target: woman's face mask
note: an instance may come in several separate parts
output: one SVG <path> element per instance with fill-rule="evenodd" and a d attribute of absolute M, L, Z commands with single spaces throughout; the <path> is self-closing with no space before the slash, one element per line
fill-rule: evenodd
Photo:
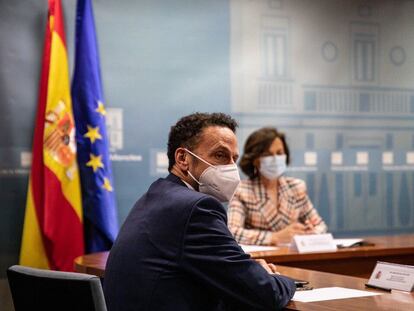
<path fill-rule="evenodd" d="M 220 165 L 215 166 L 209 163 L 192 152 L 186 149 L 185 150 L 189 153 L 201 161 L 210 166 L 202 172 L 198 181 L 188 170 L 189 175 L 194 181 L 198 183 L 199 187 L 199 192 L 211 195 L 218 199 L 221 202 L 226 202 L 230 201 L 233 196 L 236 189 L 240 182 L 240 178 L 237 165 L 236 164 Z"/>
<path fill-rule="evenodd" d="M 260 166 L 259 170 L 260 174 L 270 180 L 274 180 L 278 178 L 283 174 L 285 173 L 287 167 L 286 160 L 286 155 L 272 155 L 268 156 L 265 156 L 260 158 Z"/>

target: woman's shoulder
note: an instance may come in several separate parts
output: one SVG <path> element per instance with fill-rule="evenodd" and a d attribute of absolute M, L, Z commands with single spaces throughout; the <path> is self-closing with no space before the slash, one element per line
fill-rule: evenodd
<path fill-rule="evenodd" d="M 261 199 L 260 192 L 260 187 L 259 182 L 257 178 L 253 179 L 247 178 L 249 179 L 244 179 L 242 180 L 237 188 L 232 201 L 230 203 L 229 208 L 232 204 L 232 202 L 239 202 L 243 204 L 245 206 L 256 206 L 260 200 Z"/>
<path fill-rule="evenodd" d="M 251 191 L 255 188 L 255 184 L 254 179 L 246 178 L 248 179 L 242 179 L 239 184 L 238 189 L 246 191 Z"/>
<path fill-rule="evenodd" d="M 236 195 L 244 197 L 246 196 L 250 197 L 253 196 L 257 187 L 257 180 L 248 178 L 246 179 L 241 180 L 239 185 L 237 188 L 235 196 Z"/>
<path fill-rule="evenodd" d="M 283 179 L 288 188 L 289 189 L 296 192 L 306 192 L 306 185 L 305 181 L 301 179 L 288 176 L 284 176 Z"/>

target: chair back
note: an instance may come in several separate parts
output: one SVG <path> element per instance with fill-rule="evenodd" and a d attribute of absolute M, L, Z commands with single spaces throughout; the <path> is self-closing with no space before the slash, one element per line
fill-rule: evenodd
<path fill-rule="evenodd" d="M 69 310 L 107 311 L 100 279 L 96 276 L 92 275 L 70 272 L 64 272 L 39 269 L 16 265 L 7 269 L 7 275 L 15 309 L 16 311 L 35 310 L 60 310 L 64 311 Z"/>

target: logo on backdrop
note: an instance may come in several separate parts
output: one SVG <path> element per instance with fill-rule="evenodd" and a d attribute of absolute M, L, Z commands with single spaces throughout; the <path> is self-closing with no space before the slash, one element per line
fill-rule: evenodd
<path fill-rule="evenodd" d="M 45 119 L 45 125 L 44 144 L 45 148 L 55 161 L 66 167 L 72 165 L 75 159 L 76 149 L 75 139 L 74 138 L 75 134 L 74 121 L 67 111 L 65 103 L 61 99 L 55 109 L 47 112 Z"/>
<path fill-rule="evenodd" d="M 46 112 L 44 132 L 44 146 L 47 153 L 51 156 L 53 160 L 64 167 L 66 176 L 71 180 L 76 169 L 76 161 L 75 163 L 76 153 L 75 133 L 74 120 L 68 112 L 68 110 L 63 100 L 60 100 L 54 109 Z"/>
<path fill-rule="evenodd" d="M 124 153 L 120 152 L 124 149 L 124 112 L 122 108 L 108 108 L 106 111 L 106 123 L 110 145 L 110 157 L 111 161 L 116 162 L 141 162 L 143 158 L 141 154 L 129 153 Z"/>

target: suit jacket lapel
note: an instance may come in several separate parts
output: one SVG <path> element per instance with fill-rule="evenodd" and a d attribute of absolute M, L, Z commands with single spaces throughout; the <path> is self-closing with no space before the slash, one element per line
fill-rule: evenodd
<path fill-rule="evenodd" d="M 258 178 L 254 180 L 254 186 L 255 194 L 258 199 L 257 207 L 261 212 L 262 217 L 263 215 L 264 222 L 268 224 L 268 226 L 266 227 L 274 228 L 275 225 L 277 221 L 277 214 L 278 214 L 276 206 L 275 207 L 273 203 L 268 196 L 264 187 L 261 182 L 259 178 Z"/>
<path fill-rule="evenodd" d="M 279 184 L 278 195 L 279 213 L 280 217 L 283 217 L 285 225 L 291 223 L 293 214 L 292 216 L 291 214 L 292 206 L 293 201 L 292 203 L 289 199 L 293 197 L 290 194 L 290 189 L 285 177 L 281 176 L 279 179 Z"/>
<path fill-rule="evenodd" d="M 285 178 L 283 176 L 279 178 L 278 193 L 278 206 L 276 207 L 267 195 L 264 186 L 260 182 L 258 178 L 253 181 L 253 187 L 255 194 L 256 198 L 258 199 L 257 208 L 260 209 L 265 222 L 268 224 L 268 227 L 274 230 L 278 230 L 283 228 L 290 223 L 292 215 L 290 215 L 290 208 L 291 202 L 289 202 L 289 194 L 290 190 Z"/>

